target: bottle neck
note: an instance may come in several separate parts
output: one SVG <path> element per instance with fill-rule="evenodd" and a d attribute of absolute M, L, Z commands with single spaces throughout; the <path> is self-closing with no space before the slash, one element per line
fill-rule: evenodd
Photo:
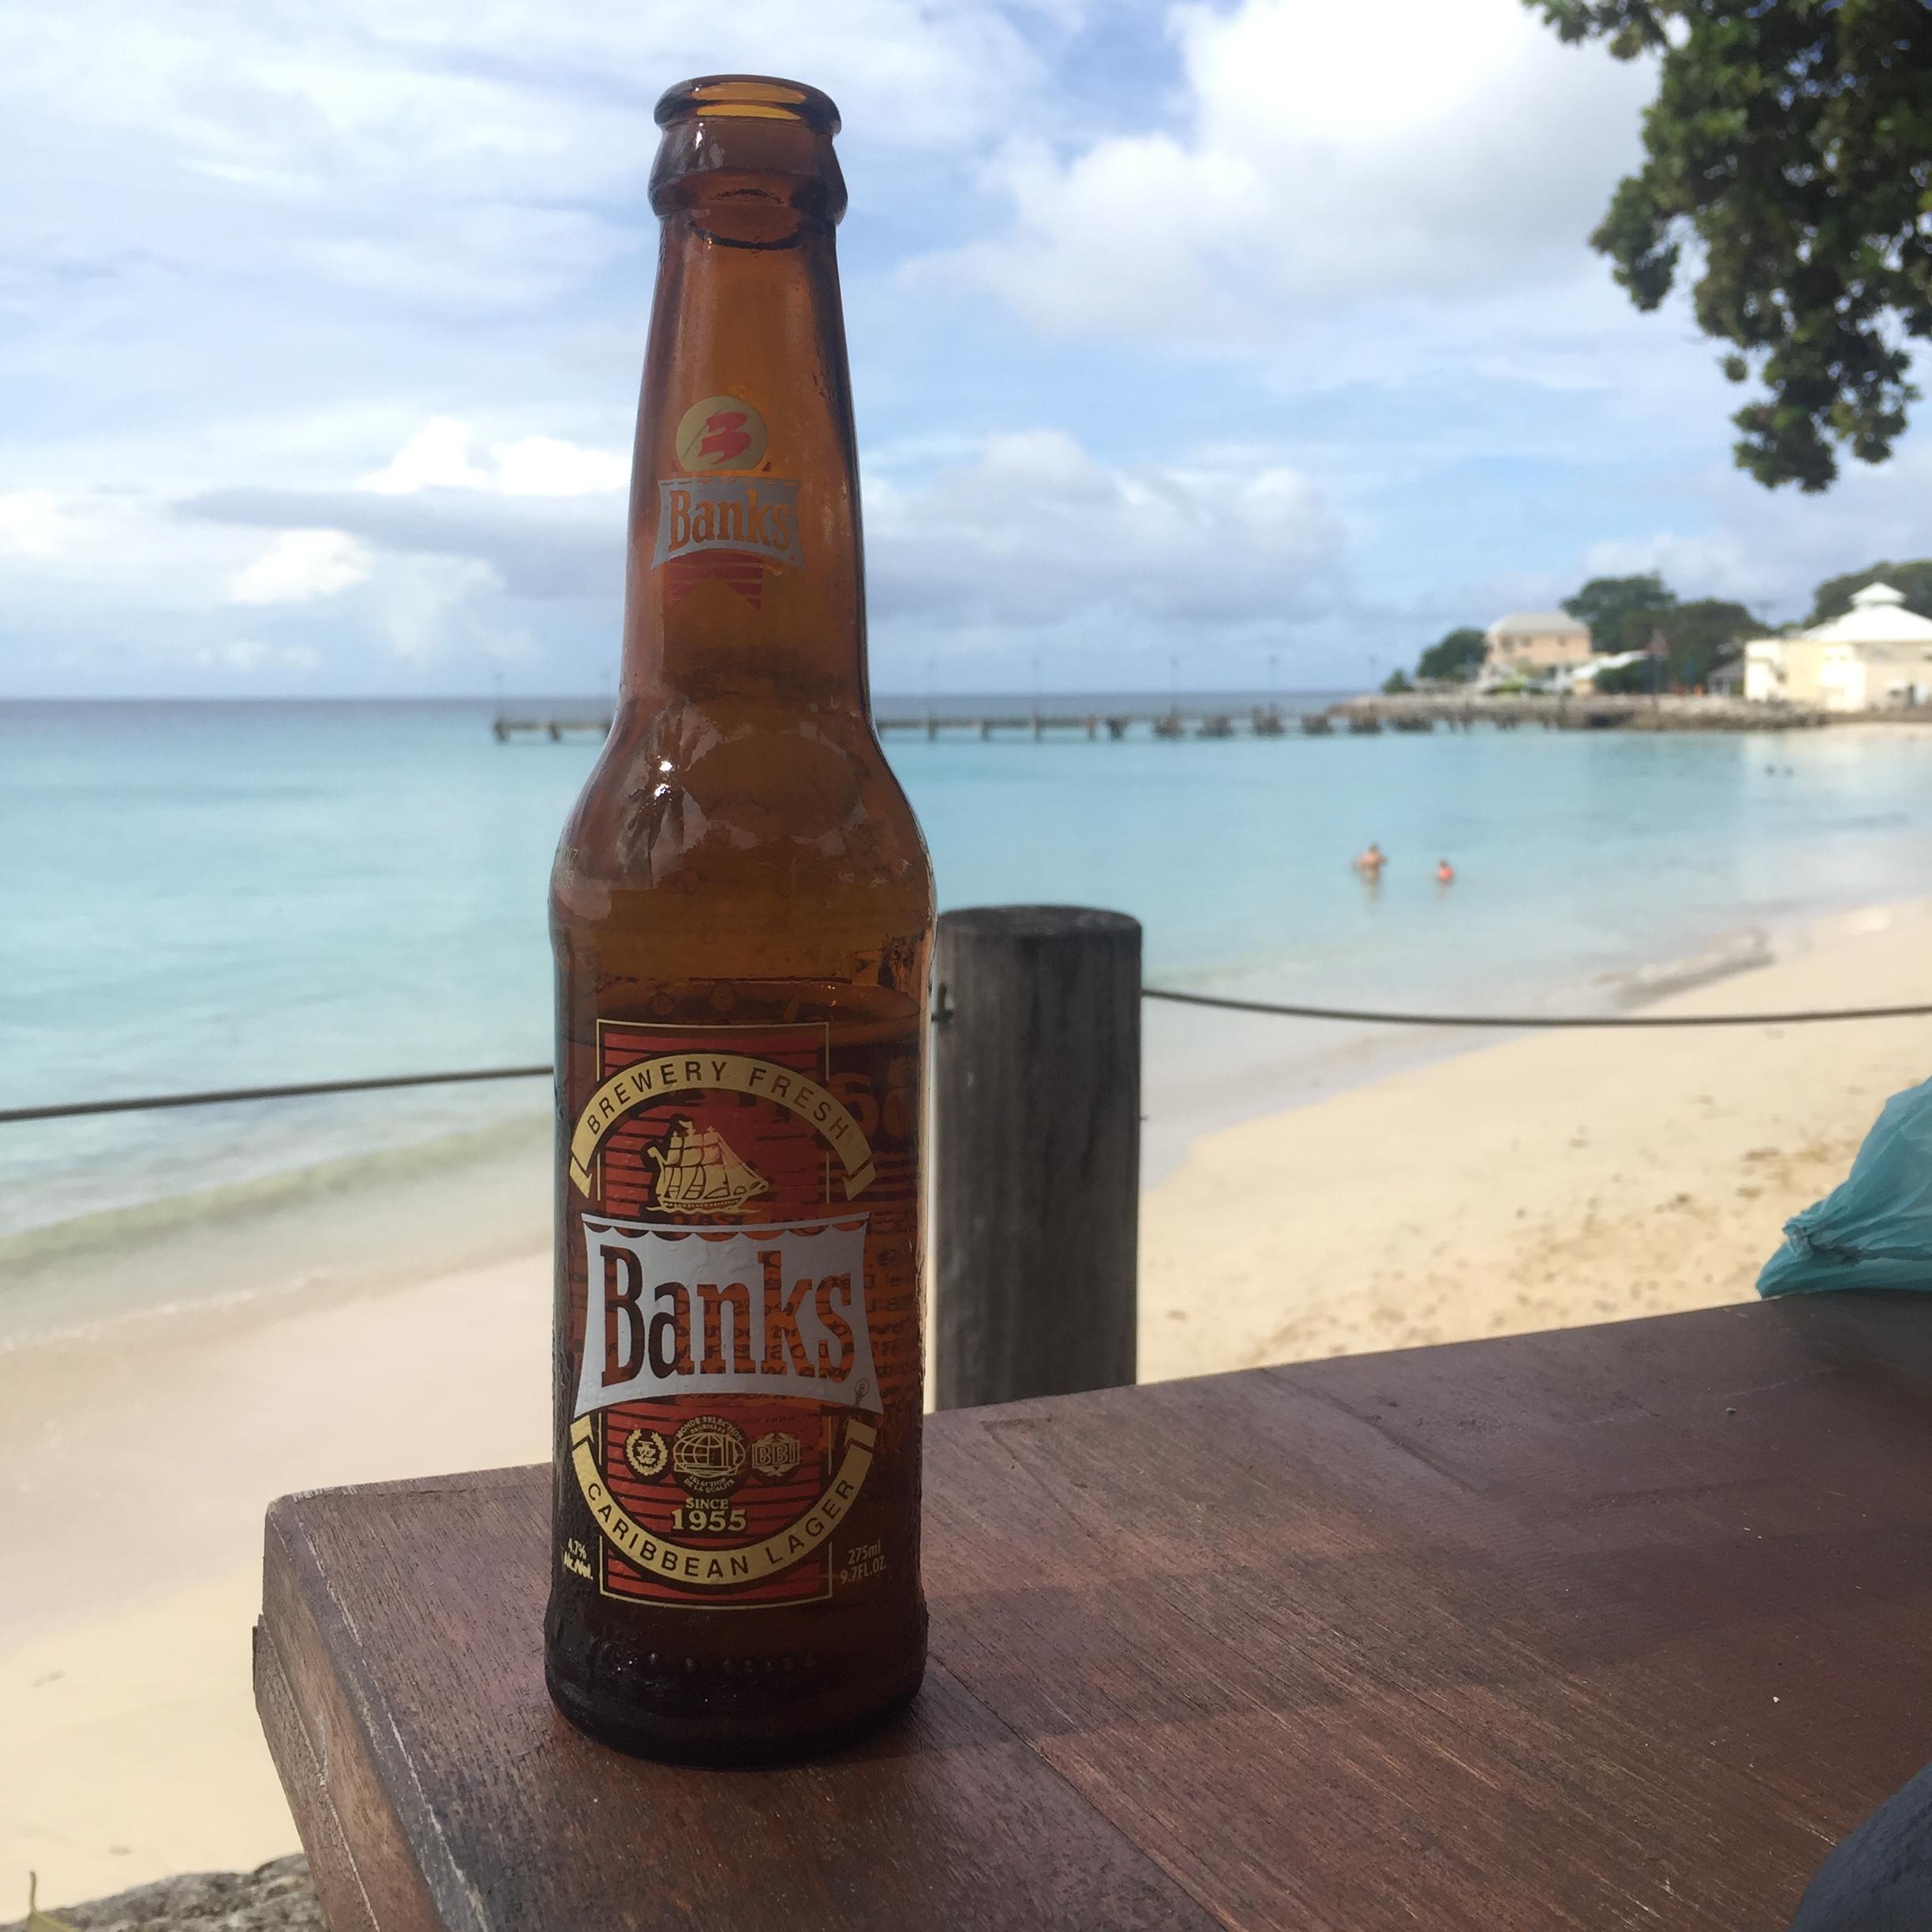
<path fill-rule="evenodd" d="M 642 389 L 631 492 L 622 700 L 648 713 L 683 702 L 867 715 L 861 538 L 849 384 L 831 222 L 794 217 L 771 237 L 747 238 L 741 219 L 712 219 L 702 204 L 665 212 Z"/>

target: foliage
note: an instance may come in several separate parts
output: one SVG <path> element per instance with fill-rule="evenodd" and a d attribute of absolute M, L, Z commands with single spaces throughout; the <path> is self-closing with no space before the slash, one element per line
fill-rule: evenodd
<path fill-rule="evenodd" d="M 1695 242 L 1694 316 L 1705 334 L 1735 345 L 1722 365 L 1734 382 L 1757 372 L 1767 394 L 1737 412 L 1736 461 L 1763 485 L 1823 490 L 1837 475 L 1837 444 L 1869 463 L 1886 459 L 1919 393 L 1908 379 L 1907 339 L 1932 338 L 1932 13 L 1924 0 L 1527 0 L 1567 42 L 1601 38 L 1619 58 L 1657 58 L 1660 89 L 1644 118 L 1645 166 L 1619 185 L 1592 240 L 1640 310 L 1656 310 L 1675 285 L 1687 241 Z"/>
<path fill-rule="evenodd" d="M 1668 608 L 1657 610 L 1653 629 L 1661 629 L 1669 646 L 1657 680 L 1664 689 L 1707 687 L 1717 665 L 1748 638 L 1764 635 L 1765 627 L 1744 605 L 1732 601 L 1707 598 L 1681 602 L 1672 600 Z M 1601 691 L 1648 691 L 1652 688 L 1653 666 L 1648 661 L 1599 674 L 1596 687 Z M 1641 642 L 1624 648 L 1641 648 L 1651 635 L 1647 630 Z"/>
<path fill-rule="evenodd" d="M 1413 687 L 1407 675 L 1398 667 L 1391 672 L 1380 687 L 1385 695 L 1398 695 L 1412 691 Z"/>
<path fill-rule="evenodd" d="M 1807 626 L 1824 622 L 1848 612 L 1852 595 L 1872 582 L 1884 582 L 1904 595 L 1906 608 L 1921 616 L 1932 619 L 1932 558 L 1899 563 L 1880 562 L 1863 571 L 1831 578 L 1817 586 L 1812 611 L 1805 621 Z"/>
<path fill-rule="evenodd" d="M 1636 575 L 1593 578 L 1561 605 L 1564 612 L 1589 626 L 1594 654 L 1609 655 L 1643 648 L 1657 630 L 1663 627 L 1665 614 L 1675 608 L 1678 600 L 1655 572 Z"/>
<path fill-rule="evenodd" d="M 1488 645 L 1484 632 L 1472 627 L 1461 627 L 1447 632 L 1437 643 L 1424 650 L 1418 661 L 1416 675 L 1419 680 L 1461 683 L 1472 681 L 1485 661 Z"/>

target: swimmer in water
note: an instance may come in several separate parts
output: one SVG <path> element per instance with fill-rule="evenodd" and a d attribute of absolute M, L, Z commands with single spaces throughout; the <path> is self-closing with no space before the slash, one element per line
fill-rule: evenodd
<path fill-rule="evenodd" d="M 1438 886 L 1446 887 L 1452 885 L 1455 882 L 1456 874 L 1454 868 L 1445 857 L 1440 860 L 1435 871 L 1435 877 Z"/>
<path fill-rule="evenodd" d="M 1366 882 L 1378 882 L 1387 860 L 1378 844 L 1372 841 L 1351 863 Z"/>

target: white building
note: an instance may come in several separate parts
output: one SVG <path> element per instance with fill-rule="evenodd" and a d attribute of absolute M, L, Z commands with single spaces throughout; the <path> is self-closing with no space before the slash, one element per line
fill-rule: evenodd
<path fill-rule="evenodd" d="M 1849 612 L 1789 637 L 1757 639 L 1745 646 L 1744 695 L 1749 700 L 1817 706 L 1833 711 L 1853 711 L 1925 702 L 1932 696 L 1932 621 L 1905 608 L 1904 594 L 1889 585 L 1876 582 L 1855 593 Z"/>

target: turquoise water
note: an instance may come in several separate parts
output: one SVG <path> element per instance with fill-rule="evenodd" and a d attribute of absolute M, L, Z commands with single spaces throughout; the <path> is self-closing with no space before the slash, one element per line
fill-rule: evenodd
<path fill-rule="evenodd" d="M 1836 908 L 1921 894 L 1932 863 L 1932 745 L 1873 729 L 1767 737 L 1516 732 L 1171 742 L 893 738 L 888 747 L 928 832 L 944 904 L 1059 899 L 1123 908 L 1145 923 L 1149 978 L 1249 994 L 1474 1006 L 1598 1001 L 1632 969 Z M 547 1059 L 550 1019 L 544 886 L 556 833 L 593 755 L 588 741 L 494 743 L 485 703 L 0 705 L 0 1106 Z M 238 1106 L 0 1128 L 0 1233 L 451 1132 L 543 1104 L 541 1082 Z M 1391 856 L 1380 892 L 1365 893 L 1346 861 L 1370 837 Z M 1332 1045 L 1334 1031 L 1280 1021 L 1288 1055 Z M 1430 876 L 1445 855 L 1461 875 L 1446 894 Z"/>

